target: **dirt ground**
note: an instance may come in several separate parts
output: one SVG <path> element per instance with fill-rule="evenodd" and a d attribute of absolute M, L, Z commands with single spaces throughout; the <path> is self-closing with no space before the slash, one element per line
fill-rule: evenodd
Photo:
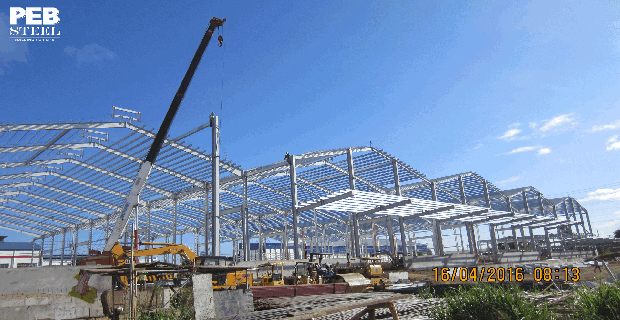
<path fill-rule="evenodd" d="M 451 277 L 448 281 L 441 280 L 441 269 L 437 269 L 438 274 L 436 279 L 436 271 L 432 270 L 409 271 L 409 279 L 413 281 L 429 281 L 431 285 L 436 284 L 459 284 L 464 282 L 468 282 L 472 283 L 473 281 L 469 276 L 465 277 L 465 273 L 463 270 L 463 279 L 468 278 L 463 282 L 459 277 L 459 273 L 455 276 L 454 281 Z M 578 281 L 594 281 L 609 278 L 609 274 L 601 264 L 601 273 L 592 266 L 579 268 Z M 485 273 L 482 278 L 482 282 L 489 282 L 489 277 L 488 268 L 492 267 L 495 268 L 501 267 L 501 265 L 482 265 L 477 267 L 476 275 L 477 277 L 476 282 L 480 282 L 481 269 L 485 267 Z M 551 276 L 554 281 L 559 282 L 565 282 L 566 274 L 563 269 L 558 272 L 552 271 Z M 612 272 L 616 275 L 620 272 L 620 262 L 616 261 L 611 261 L 607 263 Z M 518 281 L 535 281 L 535 274 L 523 274 L 523 279 Z M 574 279 L 578 277 L 569 271 L 568 277 Z M 508 281 L 508 274 L 504 275 L 505 281 Z M 497 281 L 497 273 L 492 278 Z M 511 281 L 516 281 L 514 273 Z M 452 274 L 454 268 L 450 268 L 450 274 Z M 572 279 L 567 282 L 573 282 Z"/>

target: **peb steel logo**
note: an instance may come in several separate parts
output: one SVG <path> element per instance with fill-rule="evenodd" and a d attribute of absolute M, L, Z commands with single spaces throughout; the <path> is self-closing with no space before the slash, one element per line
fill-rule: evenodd
<path fill-rule="evenodd" d="M 52 7 L 26 7 L 25 9 L 21 7 L 10 7 L 10 38 L 16 41 L 54 41 L 60 38 L 60 28 L 57 26 L 60 20 L 59 15 L 59 9 Z"/>

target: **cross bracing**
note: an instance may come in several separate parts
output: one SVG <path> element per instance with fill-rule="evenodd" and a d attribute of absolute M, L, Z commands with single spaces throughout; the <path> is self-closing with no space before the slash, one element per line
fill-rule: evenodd
<path fill-rule="evenodd" d="M 168 238 L 175 243 L 182 234 L 193 234 L 195 242 L 213 246 L 210 236 L 216 231 L 220 240 L 246 243 L 267 238 L 287 244 L 292 240 L 299 257 L 301 242 L 344 241 L 354 255 L 360 255 L 359 236 L 377 235 L 402 240 L 391 245 L 405 251 L 410 233 L 433 239 L 433 247 L 441 247 L 440 230 L 486 225 L 497 231 L 530 228 L 558 229 L 565 235 L 590 236 L 591 230 L 588 211 L 572 198 L 548 199 L 534 187 L 501 190 L 476 173 L 469 172 L 431 179 L 382 150 L 366 146 L 309 152 L 299 155 L 287 155 L 283 161 L 246 170 L 227 160 L 219 160 L 219 199 L 218 226 L 213 225 L 212 194 L 213 155 L 210 150 L 202 150 L 185 144 L 181 139 L 210 126 L 205 124 L 178 138 L 166 140 L 143 192 L 135 221 L 142 238 Z M 118 217 L 141 160 L 146 154 L 156 134 L 121 117 L 119 122 L 0 125 L 0 222 L 2 227 L 44 239 L 67 233 L 89 231 L 89 249 L 94 242 L 102 243 L 101 239 L 91 239 L 93 229 L 105 240 Z M 356 198 L 351 207 L 339 208 L 327 205 L 318 205 L 308 209 L 304 206 L 321 203 L 321 199 L 334 199 L 350 193 Z"/>

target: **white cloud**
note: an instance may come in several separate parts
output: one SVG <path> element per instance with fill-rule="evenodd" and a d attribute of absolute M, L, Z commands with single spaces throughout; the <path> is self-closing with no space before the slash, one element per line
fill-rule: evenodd
<path fill-rule="evenodd" d="M 528 146 L 526 147 L 521 147 L 517 148 L 505 153 L 499 154 L 496 156 L 503 155 L 507 155 L 519 153 L 528 152 L 536 150 L 538 150 L 538 155 L 545 155 L 550 153 L 552 149 L 539 146 Z"/>
<path fill-rule="evenodd" d="M 566 114 L 555 117 L 547 121 L 540 127 L 540 131 L 545 132 L 554 129 L 556 130 L 569 128 L 577 124 L 574 120 L 573 115 L 575 114 L 571 113 L 570 114 Z"/>
<path fill-rule="evenodd" d="M 613 130 L 620 129 L 620 120 L 610 124 L 594 126 L 591 130 L 595 132 L 598 132 L 608 130 Z"/>
<path fill-rule="evenodd" d="M 511 129 L 507 131 L 501 136 L 496 139 L 503 139 L 507 141 L 514 140 L 519 133 L 523 131 L 519 129 Z"/>
<path fill-rule="evenodd" d="M 620 200 L 620 188 L 616 189 L 598 189 L 592 192 L 589 192 L 587 197 L 578 201 L 580 202 L 585 201 L 608 200 L 611 201 L 616 201 Z"/>
<path fill-rule="evenodd" d="M 507 154 L 512 154 L 524 152 L 532 151 L 537 149 L 539 147 L 533 146 L 529 147 L 522 147 L 514 149 Z"/>
<path fill-rule="evenodd" d="M 78 63 L 97 62 L 97 61 L 114 59 L 113 58 L 117 55 L 108 49 L 101 46 L 95 43 L 89 45 L 85 45 L 82 49 L 78 49 L 74 47 L 70 46 L 65 47 L 64 51 L 67 55 L 76 57 Z"/>
<path fill-rule="evenodd" d="M 474 147 L 474 149 L 478 149 L 482 147 L 484 145 L 480 143 L 478 144 Z"/>
<path fill-rule="evenodd" d="M 538 126 L 538 124 L 534 122 L 529 122 L 529 127 L 532 129 L 536 129 Z"/>
<path fill-rule="evenodd" d="M 538 155 L 543 155 L 548 154 L 552 151 L 551 150 L 550 148 L 541 148 L 540 150 L 539 148 Z"/>
<path fill-rule="evenodd" d="M 511 124 L 507 127 L 512 128 L 516 128 L 520 126 L 522 124 L 520 123 L 515 123 Z"/>
<path fill-rule="evenodd" d="M 620 148 L 620 141 L 616 140 L 618 139 L 618 135 L 614 135 L 607 140 L 606 145 L 607 145 L 606 150 L 610 151 L 613 150 L 619 150 Z"/>
<path fill-rule="evenodd" d="M 514 182 L 520 179 L 520 177 L 518 176 L 513 176 L 515 177 L 511 177 L 505 180 L 501 181 L 496 184 L 500 185 L 503 185 Z"/>

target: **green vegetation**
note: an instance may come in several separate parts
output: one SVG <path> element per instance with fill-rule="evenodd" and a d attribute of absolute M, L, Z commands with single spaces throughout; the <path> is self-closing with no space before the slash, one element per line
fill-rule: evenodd
<path fill-rule="evenodd" d="M 444 304 L 434 308 L 427 316 L 440 320 L 487 319 L 491 320 L 512 319 L 576 319 L 615 320 L 620 319 L 620 281 L 612 284 L 606 283 L 600 283 L 598 287 L 591 289 L 581 285 L 570 292 L 565 292 L 556 300 L 549 303 L 537 301 L 531 298 L 527 298 L 523 290 L 515 285 L 499 285 L 477 284 L 472 286 L 466 285 L 461 286 L 456 289 L 449 289 L 438 295 L 431 287 L 419 294 L 424 299 L 441 297 L 445 300 Z M 543 293 L 534 287 L 529 292 L 530 294 Z"/>
<path fill-rule="evenodd" d="M 575 312 L 576 319 L 595 319 L 599 320 L 616 319 L 620 319 L 620 284 L 617 282 L 613 284 L 601 283 L 597 288 L 591 289 L 584 287 L 576 289 L 576 299 L 574 300 Z"/>
<path fill-rule="evenodd" d="M 80 299 L 90 304 L 93 304 L 97 296 L 97 289 L 91 287 L 87 288 L 90 289 L 84 294 L 83 295 L 77 292 L 76 289 L 77 286 L 74 286 L 70 292 L 68 294 L 73 297 Z"/>
<path fill-rule="evenodd" d="M 444 292 L 445 304 L 434 308 L 429 315 L 434 319 L 441 320 L 456 319 L 454 320 L 469 319 L 493 320 L 504 319 L 556 319 L 555 313 L 550 310 L 545 303 L 541 304 L 536 304 L 528 300 L 517 286 L 511 285 L 505 286 L 499 285 L 495 286 L 483 284 L 478 284 L 471 286 L 461 286 L 457 289 L 455 289 Z M 433 295 L 428 290 L 423 297 L 429 297 Z"/>
<path fill-rule="evenodd" d="M 191 288 L 182 288 L 173 298 L 171 301 L 171 305 L 169 309 L 158 309 L 154 312 L 147 310 L 140 310 L 138 316 L 137 320 L 194 320 L 194 309 L 193 292 Z"/>

